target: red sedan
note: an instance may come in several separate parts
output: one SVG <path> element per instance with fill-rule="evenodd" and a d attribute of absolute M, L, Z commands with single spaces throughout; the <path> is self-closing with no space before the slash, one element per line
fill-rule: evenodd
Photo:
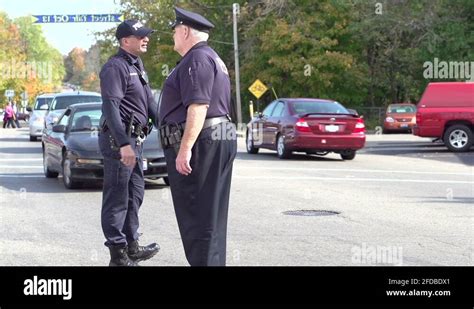
<path fill-rule="evenodd" d="M 402 131 L 409 132 L 412 130 L 416 123 L 416 105 L 409 103 L 398 103 L 389 105 L 386 112 L 386 116 L 384 120 L 383 129 L 383 133 L 396 132 Z"/>
<path fill-rule="evenodd" d="M 356 156 L 356 151 L 364 147 L 366 138 L 364 121 L 355 111 L 346 109 L 343 105 L 335 101 L 318 99 L 283 98 L 274 101 L 267 106 L 263 112 L 253 119 L 247 126 L 246 144 L 248 153 L 255 154 L 262 148 L 276 150 L 279 158 L 283 159 L 291 156 L 292 152 L 305 152 L 309 154 L 325 155 L 331 152 L 339 153 L 343 160 L 352 160 Z"/>

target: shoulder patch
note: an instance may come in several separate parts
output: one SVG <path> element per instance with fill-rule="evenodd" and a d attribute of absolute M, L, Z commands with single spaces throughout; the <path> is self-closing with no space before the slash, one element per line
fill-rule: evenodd
<path fill-rule="evenodd" d="M 227 68 L 224 62 L 218 57 L 216 57 L 215 60 L 221 69 L 221 70 L 224 74 L 229 75 Z"/>

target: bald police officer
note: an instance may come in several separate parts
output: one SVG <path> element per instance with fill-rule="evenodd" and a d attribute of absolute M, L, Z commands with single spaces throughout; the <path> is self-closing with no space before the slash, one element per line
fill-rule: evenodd
<path fill-rule="evenodd" d="M 237 150 L 235 127 L 229 120 L 231 96 L 229 75 L 225 65 L 215 51 L 207 45 L 208 33 L 214 25 L 200 15 L 175 7 L 176 19 L 172 26 L 174 33 L 174 48 L 182 57 L 179 63 L 169 75 L 164 84 L 159 114 L 160 122 L 160 131 L 165 154 L 174 207 L 187 260 L 191 266 L 226 266 L 226 241 L 228 208 L 233 162 Z"/>
<path fill-rule="evenodd" d="M 101 92 L 103 103 L 102 108 L 101 131 L 99 137 L 99 145 L 104 158 L 104 178 L 101 223 L 106 240 L 105 245 L 109 248 L 111 257 L 109 266 L 136 266 L 138 262 L 149 259 L 159 251 L 159 247 L 156 243 L 146 246 L 139 246 L 138 241 L 138 233 L 139 221 L 138 213 L 144 197 L 144 179 L 142 161 L 142 143 L 151 129 L 147 126 L 149 118 L 155 119 L 156 107 L 142 62 L 139 55 L 147 51 L 148 37 L 153 31 L 136 20 L 126 20 L 117 27 L 116 34 L 120 47 L 117 54 L 111 57 L 103 67 L 100 73 Z"/>

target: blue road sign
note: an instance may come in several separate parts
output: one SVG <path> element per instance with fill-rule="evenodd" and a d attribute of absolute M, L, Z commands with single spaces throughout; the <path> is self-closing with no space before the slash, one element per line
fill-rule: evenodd
<path fill-rule="evenodd" d="M 71 23 L 92 22 L 121 22 L 124 20 L 124 16 L 120 14 L 84 14 L 66 15 L 59 14 L 55 15 L 36 15 L 32 16 L 34 23 Z"/>

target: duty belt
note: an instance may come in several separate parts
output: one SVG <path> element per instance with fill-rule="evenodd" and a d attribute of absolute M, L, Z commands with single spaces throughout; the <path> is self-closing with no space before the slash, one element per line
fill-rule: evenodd
<path fill-rule="evenodd" d="M 178 124 L 170 124 L 164 125 L 159 128 L 161 141 L 164 148 L 174 145 L 180 142 L 182 138 L 186 124 L 185 122 Z M 226 115 L 224 116 L 209 118 L 205 120 L 202 129 L 205 129 L 216 125 L 222 123 L 231 121 L 230 116 Z"/>
<path fill-rule="evenodd" d="M 134 136 L 146 136 L 149 134 L 148 130 L 149 130 L 148 126 L 143 126 L 139 124 L 135 124 L 131 126 L 130 131 L 131 135 Z M 110 129 L 109 128 L 106 123 L 103 127 L 102 131 L 105 132 L 106 132 Z M 126 130 L 128 133 L 129 129 L 129 125 L 126 125 L 127 130 Z"/>
<path fill-rule="evenodd" d="M 147 136 L 149 132 L 148 133 L 148 128 L 147 126 L 143 126 L 139 124 L 134 124 L 136 125 L 132 125 L 131 130 L 131 134 L 135 136 L 143 136 L 143 135 Z"/>

